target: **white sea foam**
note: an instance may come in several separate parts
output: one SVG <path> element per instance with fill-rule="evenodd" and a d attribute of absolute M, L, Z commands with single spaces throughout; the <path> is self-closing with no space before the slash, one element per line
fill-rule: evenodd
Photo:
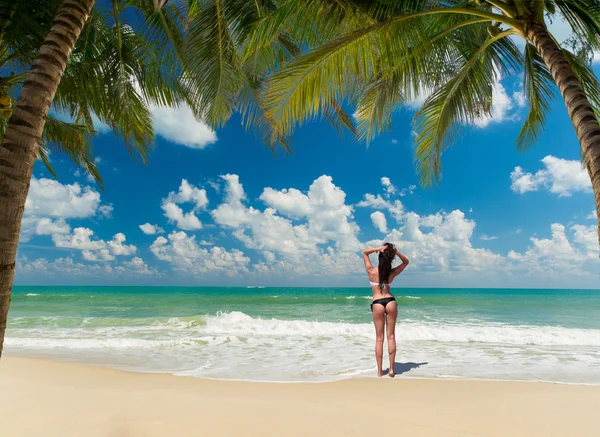
<path fill-rule="evenodd" d="M 27 293 L 26 296 L 38 296 L 41 294 L 33 293 Z"/>
<path fill-rule="evenodd" d="M 102 336 L 111 335 L 141 335 L 149 333 L 160 338 L 160 330 L 171 339 L 175 335 L 183 338 L 200 334 L 258 337 L 272 336 L 277 337 L 295 337 L 342 336 L 362 338 L 372 337 L 373 328 L 371 323 L 366 324 L 296 320 L 265 319 L 252 317 L 242 312 L 220 312 L 216 315 L 182 319 L 176 317 L 163 321 L 150 319 L 144 324 L 88 328 L 84 326 L 90 322 L 90 318 L 82 319 L 80 326 L 57 331 L 72 340 L 82 336 L 96 338 L 100 341 Z M 407 342 L 475 343 L 490 344 L 556 346 L 591 346 L 600 347 L 600 330 L 590 329 L 576 329 L 553 326 L 512 325 L 493 323 L 470 323 L 454 324 L 438 322 L 410 321 L 397 322 L 396 336 L 400 341 Z M 46 316 L 39 319 L 53 326 L 61 318 Z M 45 323 L 40 322 L 38 329 L 43 332 Z M 50 336 L 56 331 L 49 331 Z"/>
<path fill-rule="evenodd" d="M 141 370 L 164 371 L 210 378 L 282 381 L 307 380 L 315 381 L 332 380 L 373 373 L 374 366 L 372 351 L 374 331 L 371 323 L 353 323 L 256 318 L 237 310 L 210 316 L 162 319 L 133 319 L 123 326 L 125 319 L 100 319 L 88 318 L 63 320 L 59 317 L 42 318 L 32 326 L 28 320 L 15 318 L 6 338 L 7 349 L 22 353 L 50 354 L 103 363 L 108 360 L 121 367 Z M 456 375 L 469 378 L 491 378 L 600 383 L 599 362 L 600 330 L 567 328 L 552 326 L 527 326 L 474 322 L 460 324 L 411 320 L 402 320 L 397 324 L 396 339 L 399 345 L 398 360 L 404 370 L 414 376 L 441 377 L 445 375 Z"/>

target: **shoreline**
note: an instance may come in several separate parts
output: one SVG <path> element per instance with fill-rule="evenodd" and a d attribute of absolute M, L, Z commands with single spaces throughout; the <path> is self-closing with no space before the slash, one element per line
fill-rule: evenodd
<path fill-rule="evenodd" d="M 333 380 L 261 380 L 243 379 L 223 378 L 203 376 L 198 376 L 170 371 L 159 371 L 128 368 L 119 364 L 86 362 L 66 357 L 62 358 L 56 355 L 7 353 L 5 352 L 2 359 L 6 358 L 13 359 L 21 359 L 89 367 L 136 374 L 165 375 L 209 381 L 267 384 L 326 384 L 352 380 L 380 380 L 375 374 L 377 369 L 373 369 L 373 376 L 366 375 L 362 376 L 355 375 Z M 453 381 L 510 383 L 527 384 L 542 384 L 576 386 L 595 387 L 600 387 L 600 383 L 590 383 L 542 380 L 479 378 L 473 378 L 457 376 L 434 377 L 428 376 L 413 376 L 405 373 L 398 373 L 396 379 L 400 379 L 420 381 Z M 381 379 L 392 379 L 384 375 Z"/>
<path fill-rule="evenodd" d="M 4 355 L 0 362 L 0 403 L 3 407 L 3 431 L 8 436 L 34 436 L 60 437 L 80 435 L 122 437 L 195 436 L 201 435 L 220 436 L 238 435 L 243 436 L 283 435 L 292 436 L 367 436 L 379 429 L 412 436 L 588 436 L 591 429 L 600 428 L 600 417 L 596 414 L 600 404 L 600 387 L 570 384 L 407 378 L 358 378 L 322 383 L 277 383 L 212 380 L 194 377 L 182 378 L 170 374 L 133 372 L 104 367 Z"/>
<path fill-rule="evenodd" d="M 197 376 L 166 371 L 158 371 L 135 369 L 129 368 L 116 364 L 104 363 L 106 364 L 85 362 L 73 359 L 62 359 L 58 356 L 41 355 L 31 354 L 5 353 L 2 358 L 31 360 L 61 364 L 69 364 L 136 374 L 167 375 L 178 377 L 197 379 L 205 381 L 214 381 L 248 383 L 267 384 L 326 384 L 352 380 L 379 380 L 375 374 L 377 370 L 373 370 L 373 376 L 353 376 L 332 380 L 310 381 L 286 380 L 259 380 L 224 378 Z M 571 382 L 544 380 L 529 380 L 482 378 L 472 378 L 456 376 L 441 377 L 419 376 L 413 376 L 406 374 L 399 373 L 395 379 L 400 379 L 422 381 L 456 381 L 479 382 L 515 383 L 522 384 L 543 384 L 577 386 L 596 387 L 600 387 L 600 384 L 575 382 Z M 385 376 L 380 379 L 391 379 Z"/>

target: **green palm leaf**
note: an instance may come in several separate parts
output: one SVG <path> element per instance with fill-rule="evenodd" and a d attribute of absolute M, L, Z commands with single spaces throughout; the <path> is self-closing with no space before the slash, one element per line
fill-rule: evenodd
<path fill-rule="evenodd" d="M 523 150 L 533 145 L 539 136 L 544 126 L 545 119 L 551 103 L 555 95 L 555 86 L 550 72 L 544 63 L 539 53 L 532 44 L 527 43 L 525 49 L 523 83 L 529 106 L 529 110 L 522 129 L 516 141 L 517 147 Z"/>
<path fill-rule="evenodd" d="M 509 30 L 486 40 L 482 45 L 474 41 L 472 53 L 466 44 L 462 46 L 463 56 L 466 62 L 457 75 L 446 84 L 435 91 L 426 101 L 415 117 L 416 143 L 416 160 L 420 177 L 423 184 L 428 185 L 438 181 L 441 173 L 441 155 L 463 132 L 466 127 L 480 117 L 490 115 L 493 84 L 499 79 L 499 72 L 509 69 L 515 54 L 507 37 L 513 33 Z M 507 59 L 505 57 L 508 52 L 513 55 Z"/>

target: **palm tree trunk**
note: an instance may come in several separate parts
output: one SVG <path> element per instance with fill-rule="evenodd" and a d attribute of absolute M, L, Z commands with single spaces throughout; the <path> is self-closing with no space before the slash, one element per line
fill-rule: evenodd
<path fill-rule="evenodd" d="M 563 52 L 550 35 L 545 25 L 541 24 L 533 24 L 529 30 L 527 36 L 533 43 L 541 55 L 562 95 L 567 107 L 568 113 L 576 132 L 580 145 L 582 156 L 592 182 L 598 220 L 598 236 L 600 245 L 600 126 L 593 109 L 578 79 Z"/>
<path fill-rule="evenodd" d="M 49 109 L 73 49 L 96 0 L 64 0 L 62 5 L 24 83 L 10 119 L 0 147 L 0 358 L 2 352 L 15 268 L 21 221 L 27 196 L 34 163 L 38 155 L 40 141 Z"/>

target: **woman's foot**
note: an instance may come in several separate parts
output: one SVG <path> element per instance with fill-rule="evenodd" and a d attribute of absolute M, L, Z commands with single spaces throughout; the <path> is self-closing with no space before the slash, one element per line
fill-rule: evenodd
<path fill-rule="evenodd" d="M 395 376 L 395 374 L 393 370 L 391 370 L 388 372 L 388 376 L 391 378 L 394 378 Z"/>

